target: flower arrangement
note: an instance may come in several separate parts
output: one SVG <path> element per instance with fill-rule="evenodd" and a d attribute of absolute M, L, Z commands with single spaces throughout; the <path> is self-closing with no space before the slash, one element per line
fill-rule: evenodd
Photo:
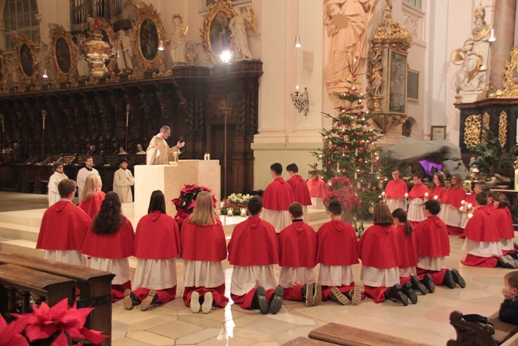
<path fill-rule="evenodd" d="M 173 204 L 176 206 L 177 212 L 174 218 L 180 227 L 183 221 L 192 213 L 194 208 L 196 204 L 196 197 L 200 192 L 205 191 L 210 193 L 212 190 L 206 187 L 193 184 L 184 184 L 184 188 L 180 192 L 180 196 L 172 200 Z M 216 208 L 216 199 L 214 195 L 212 195 L 214 206 Z"/>
<path fill-rule="evenodd" d="M 82 308 L 78 309 L 75 304 L 70 307 L 66 298 L 52 307 L 51 308 L 43 301 L 39 307 L 32 305 L 33 313 L 29 314 L 12 314 L 16 319 L 8 324 L 1 315 L 0 318 L 0 346 L 14 345 L 23 346 L 36 341 L 49 341 L 52 345 L 63 346 L 73 345 L 87 341 L 94 344 L 99 344 L 108 337 L 97 331 L 93 331 L 84 327 L 88 315 L 94 308 Z"/>
<path fill-rule="evenodd" d="M 237 206 L 246 207 L 248 203 L 248 202 L 252 196 L 248 194 L 237 193 L 239 194 L 232 193 L 231 195 L 227 197 L 227 201 Z"/>
<path fill-rule="evenodd" d="M 360 197 L 356 193 L 354 187 L 350 182 L 349 178 L 341 177 L 335 177 L 330 180 L 329 192 L 324 200 L 324 204 L 327 206 L 331 202 L 335 200 L 339 201 L 343 205 L 344 211 L 351 212 L 360 205 L 362 201 Z"/>

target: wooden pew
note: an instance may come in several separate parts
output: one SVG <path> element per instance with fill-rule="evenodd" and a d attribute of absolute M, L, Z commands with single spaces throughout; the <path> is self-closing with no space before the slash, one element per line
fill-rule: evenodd
<path fill-rule="evenodd" d="M 298 338 L 291 340 L 288 342 L 283 344 L 282 346 L 331 346 L 334 345 L 327 342 L 322 341 L 303 337 L 298 337 Z"/>
<path fill-rule="evenodd" d="M 428 345 L 424 343 L 420 343 L 392 336 L 348 326 L 335 323 L 329 323 L 313 330 L 309 334 L 309 338 L 310 338 L 339 345 L 356 346 L 365 346 L 370 345 L 375 346 L 384 345 L 405 346 Z"/>
<path fill-rule="evenodd" d="M 0 263 L 13 264 L 38 271 L 55 275 L 75 280 L 80 292 L 77 302 L 77 307 L 92 307 L 96 308 L 90 314 L 85 324 L 86 328 L 101 331 L 107 335 L 111 336 L 112 322 L 111 282 L 115 274 L 85 267 L 73 265 L 66 263 L 42 259 L 14 253 L 0 252 Z M 101 345 L 111 345 L 111 338 L 107 338 Z"/>
<path fill-rule="evenodd" d="M 74 302 L 74 296 L 76 281 L 72 279 L 22 267 L 14 264 L 0 264 L 0 283 L 5 289 L 0 296 L 0 312 L 23 313 L 33 312 L 30 305 L 30 299 L 31 293 L 34 301 L 44 301 L 50 306 L 54 305 L 62 300 L 66 298 L 70 302 Z M 16 290 L 22 291 L 23 301 L 20 310 L 16 305 L 17 303 Z"/>

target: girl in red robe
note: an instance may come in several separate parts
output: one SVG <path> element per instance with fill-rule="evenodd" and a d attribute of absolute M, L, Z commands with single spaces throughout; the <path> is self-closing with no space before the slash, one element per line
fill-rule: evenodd
<path fill-rule="evenodd" d="M 224 296 L 225 288 L 225 276 L 221 261 L 225 260 L 227 256 L 225 233 L 222 225 L 214 210 L 212 196 L 207 192 L 199 192 L 193 212 L 182 224 L 181 238 L 182 250 L 182 256 L 184 263 L 184 292 L 183 297 L 185 306 L 190 307 L 191 311 L 197 313 L 201 310 L 205 313 L 210 313 L 213 306 L 224 308 L 227 304 L 229 299 Z"/>
<path fill-rule="evenodd" d="M 93 220 L 101 208 L 102 203 L 105 198 L 105 193 L 101 191 L 102 183 L 97 174 L 92 174 L 86 178 L 85 185 L 82 191 L 82 195 L 80 197 L 79 207 L 85 211 Z"/>
<path fill-rule="evenodd" d="M 462 206 L 461 202 L 466 200 L 466 193 L 463 187 L 462 178 L 461 174 L 453 174 L 451 181 L 451 186 L 445 191 L 443 199 L 441 201 L 441 210 L 439 216 L 444 222 L 446 224 L 449 234 L 458 235 L 463 231 L 461 227 L 462 221 L 462 212 L 459 208 Z"/>
<path fill-rule="evenodd" d="M 439 201 L 439 202 L 442 201 L 443 196 L 445 192 L 445 178 L 443 172 L 434 174 L 433 179 L 434 186 L 431 192 L 430 198 L 432 198 Z"/>
<path fill-rule="evenodd" d="M 514 252 L 514 229 L 513 224 L 512 217 L 509 210 L 509 202 L 507 198 L 504 194 L 500 193 L 495 196 L 494 202 L 495 210 L 490 214 L 493 218 L 496 225 L 498 225 L 498 231 L 500 238 L 500 242 L 502 250 L 502 254 L 505 255 L 509 253 Z"/>
<path fill-rule="evenodd" d="M 135 305 L 140 304 L 140 310 L 144 311 L 154 304 L 165 304 L 176 297 L 177 282 L 176 259 L 181 251 L 180 237 L 177 223 L 171 216 L 167 215 L 164 194 L 159 189 L 152 192 L 147 215 L 141 218 L 136 229 L 134 254 L 137 259 L 136 271 L 133 282 L 133 293 L 129 290 L 125 291 L 124 307 L 129 310 Z"/>
<path fill-rule="evenodd" d="M 112 281 L 112 303 L 123 299 L 125 290 L 131 288 L 131 277 L 128 258 L 133 255 L 134 235 L 133 228 L 130 221 L 121 214 L 121 204 L 118 195 L 114 192 L 109 192 L 103 202 L 99 212 L 93 221 L 92 227 L 86 236 L 83 244 L 82 253 L 91 257 L 89 263 L 90 268 L 106 271 L 115 274 L 115 278 Z M 88 177 L 97 177 L 95 174 Z"/>

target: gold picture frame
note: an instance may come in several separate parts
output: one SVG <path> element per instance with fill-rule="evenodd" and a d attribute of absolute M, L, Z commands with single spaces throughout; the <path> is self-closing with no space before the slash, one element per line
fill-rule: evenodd
<path fill-rule="evenodd" d="M 39 64 L 38 57 L 35 47 L 31 39 L 26 35 L 21 33 L 13 35 L 13 41 L 15 42 L 13 63 L 15 68 L 20 72 L 20 83 L 23 85 L 34 85 L 38 83 Z"/>
<path fill-rule="evenodd" d="M 446 140 L 446 126 L 431 126 L 430 139 L 433 140 Z"/>
<path fill-rule="evenodd" d="M 153 73 L 153 77 L 166 76 L 172 75 L 172 71 L 165 71 L 165 67 L 163 63 L 164 55 L 164 50 L 158 50 L 161 44 L 163 48 L 166 41 L 166 33 L 161 19 L 161 15 L 157 12 L 153 5 L 141 2 L 139 6 L 133 4 L 134 19 L 133 22 L 133 36 L 132 41 L 135 55 L 140 66 L 146 71 L 158 70 L 158 73 Z M 134 74 L 140 76 L 142 72 L 135 71 Z"/>
<path fill-rule="evenodd" d="M 49 35 L 51 39 L 49 56 L 58 80 L 63 83 L 76 84 L 75 77 L 74 79 L 77 69 L 77 51 L 71 33 L 65 30 L 64 27 L 58 24 L 52 24 Z"/>
<path fill-rule="evenodd" d="M 5 59 L 3 50 L 0 50 L 0 94 L 8 93 L 9 91 L 7 84 L 8 80 L 8 62 L 6 58 Z"/>
<path fill-rule="evenodd" d="M 223 51 L 230 49 L 231 38 L 230 36 L 229 23 L 232 18 L 237 15 L 234 10 L 230 0 L 216 0 L 215 4 L 209 4 L 209 10 L 203 22 L 203 26 L 200 30 L 200 35 L 205 52 L 205 59 L 215 64 L 220 63 L 221 61 L 220 56 Z"/>

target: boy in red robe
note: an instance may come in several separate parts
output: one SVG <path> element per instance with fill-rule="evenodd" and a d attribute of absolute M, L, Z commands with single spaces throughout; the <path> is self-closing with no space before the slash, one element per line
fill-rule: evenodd
<path fill-rule="evenodd" d="M 465 202 L 462 208 L 462 212 L 461 223 L 460 227 L 463 231 L 469 219 L 468 215 L 473 213 L 476 206 L 476 196 L 479 192 L 483 191 L 488 192 L 489 188 L 483 183 L 476 182 L 472 182 L 470 189 L 470 194 L 466 196 Z M 461 238 L 465 238 L 463 233 L 459 235 Z M 472 208 L 468 210 L 468 206 L 471 204 Z"/>
<path fill-rule="evenodd" d="M 284 290 L 283 298 L 287 300 L 304 301 L 307 307 L 319 305 L 321 301 L 322 297 L 321 285 L 315 281 L 314 269 L 315 265 L 317 238 L 316 233 L 312 227 L 307 224 L 302 220 L 303 214 L 303 206 L 297 202 L 290 204 L 289 211 L 292 220 L 292 224 L 282 230 L 279 234 L 279 264 L 281 267 L 281 271 L 279 279 L 279 284 Z"/>
<path fill-rule="evenodd" d="M 457 269 L 450 270 L 443 267 L 445 261 L 445 257 L 450 255 L 450 246 L 447 229 L 445 223 L 437 216 L 440 211 L 440 206 L 438 202 L 434 200 L 430 200 L 424 203 L 426 219 L 414 228 L 414 235 L 418 257 L 417 272 L 419 278 L 431 294 L 435 289 L 435 285 L 444 285 L 452 289 L 456 287 L 457 283 L 462 289 L 466 285 L 465 281 L 460 274 Z"/>
<path fill-rule="evenodd" d="M 468 222 L 464 231 L 466 238 L 463 245 L 462 250 L 468 253 L 465 259 L 460 262 L 466 265 L 471 266 L 488 267 L 492 268 L 497 266 L 498 259 L 502 254 L 500 243 L 500 239 L 498 231 L 491 214 L 492 208 L 487 207 L 488 199 L 486 192 L 481 192 L 476 196 L 477 208 L 472 217 Z"/>
<path fill-rule="evenodd" d="M 91 226 L 92 220 L 85 212 L 72 203 L 76 190 L 76 182 L 70 179 L 64 179 L 58 185 L 58 189 L 61 199 L 45 211 L 40 228 L 36 249 L 45 249 L 45 258 L 77 265 L 86 265 L 86 257 L 80 253 L 81 251 L 85 237 Z"/>
<path fill-rule="evenodd" d="M 231 282 L 231 299 L 243 309 L 259 309 L 262 314 L 270 313 L 275 314 L 279 312 L 282 306 L 283 288 L 277 285 L 272 265 L 279 263 L 278 254 L 278 237 L 272 225 L 259 217 L 262 210 L 262 197 L 254 196 L 249 201 L 247 207 L 250 215 L 247 220 L 236 225 L 228 246 L 228 259 L 230 264 L 234 265 Z"/>
<path fill-rule="evenodd" d="M 318 176 L 318 172 L 314 169 L 312 169 L 308 171 L 308 175 L 309 177 L 307 183 L 308 189 L 310 193 L 311 198 L 318 198 L 322 199 L 326 197 L 327 195 L 327 186 L 323 180 Z"/>
<path fill-rule="evenodd" d="M 509 202 L 507 198 L 504 194 L 500 193 L 495 196 L 494 202 L 495 210 L 491 214 L 494 220 L 495 224 L 499 226 L 498 229 L 500 240 L 501 247 L 503 256 L 514 252 L 514 228 L 511 214 L 509 208 Z"/>
<path fill-rule="evenodd" d="M 451 181 L 451 185 L 445 192 L 441 202 L 442 203 L 441 210 L 439 217 L 447 224 L 448 233 L 454 235 L 459 235 L 463 231 L 461 227 L 462 213 L 460 210 L 461 202 L 466 200 L 466 194 L 462 182 L 462 178 L 460 174 L 453 174 Z"/>
<path fill-rule="evenodd" d="M 316 261 L 320 264 L 319 277 L 319 281 L 322 285 L 322 296 L 323 300 L 332 299 L 344 305 L 351 303 L 356 306 L 360 303 L 361 293 L 361 288 L 355 285 L 352 270 L 352 265 L 359 263 L 357 249 L 358 243 L 355 232 L 352 226 L 341 220 L 343 213 L 342 205 L 337 201 L 333 201 L 329 204 L 328 209 L 331 220 L 320 227 L 317 234 L 317 254 Z"/>
<path fill-rule="evenodd" d="M 286 169 L 291 178 L 287 180 L 287 182 L 291 188 L 294 197 L 294 201 L 302 205 L 303 210 L 303 214 L 302 218 L 304 222 L 308 223 L 309 221 L 308 206 L 312 205 L 311 199 L 308 187 L 305 180 L 298 173 L 298 167 L 294 162 L 286 167 Z"/>
<path fill-rule="evenodd" d="M 408 220 L 414 228 L 419 223 L 426 218 L 424 214 L 423 207 L 425 200 L 430 196 L 430 192 L 426 186 L 422 182 L 422 176 L 418 173 L 414 173 L 412 177 L 414 184 L 413 188 L 409 191 L 409 201 L 410 199 L 408 210 Z"/>
<path fill-rule="evenodd" d="M 399 208 L 400 208 L 406 211 L 407 207 L 405 198 L 405 194 L 408 193 L 408 189 L 407 185 L 403 179 L 400 179 L 400 173 L 398 169 L 394 169 L 392 172 L 392 177 L 393 179 L 388 182 L 385 189 L 386 202 L 391 212 Z"/>
<path fill-rule="evenodd" d="M 273 226 L 277 233 L 287 226 L 291 224 L 288 210 L 290 205 L 295 201 L 290 185 L 286 182 L 282 176 L 282 165 L 279 163 L 275 163 L 270 166 L 271 172 L 271 177 L 275 180 L 267 186 L 262 195 L 264 211 L 262 216 L 265 221 L 269 222 Z"/>

